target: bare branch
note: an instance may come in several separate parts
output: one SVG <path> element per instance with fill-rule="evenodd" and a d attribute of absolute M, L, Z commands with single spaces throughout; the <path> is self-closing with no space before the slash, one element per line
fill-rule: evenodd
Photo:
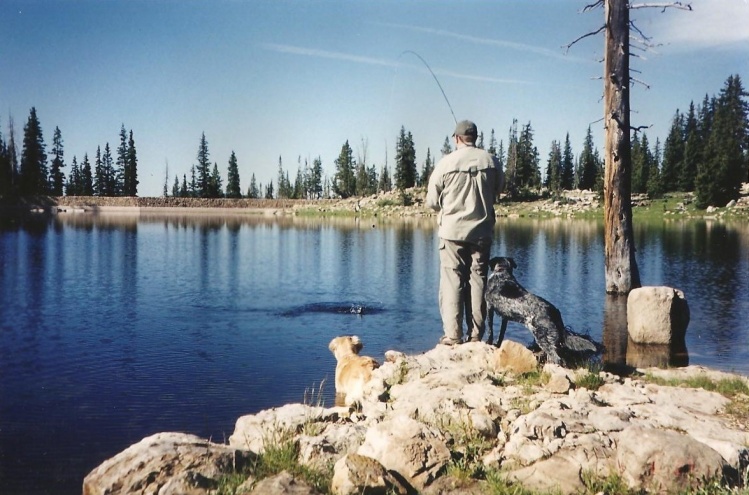
<path fill-rule="evenodd" d="M 604 0 L 598 0 L 592 4 L 587 5 L 579 12 L 581 13 L 585 13 L 589 11 L 603 6 L 604 4 Z"/>
<path fill-rule="evenodd" d="M 636 136 L 638 132 L 648 129 L 652 127 L 652 123 L 651 125 L 644 126 L 640 126 L 634 127 L 630 126 L 630 130 L 633 131 Z"/>
<path fill-rule="evenodd" d="M 630 77 L 630 81 L 636 83 L 642 84 L 645 88 L 649 90 L 650 88 L 650 86 L 644 82 L 638 79 Z"/>
<path fill-rule="evenodd" d="M 678 2 L 660 3 L 652 3 L 634 4 L 630 4 L 629 9 L 631 10 L 645 8 L 658 8 L 662 9 L 661 12 L 665 12 L 666 9 L 670 8 L 674 8 L 683 10 L 692 11 L 691 4 L 685 4 Z"/>
<path fill-rule="evenodd" d="M 650 42 L 651 38 L 644 34 L 637 26 L 632 20 L 629 24 L 630 30 L 633 30 L 647 42 Z"/>
<path fill-rule="evenodd" d="M 578 42 L 588 37 L 596 35 L 600 33 L 606 29 L 606 28 L 605 24 L 598 29 L 596 31 L 587 33 L 579 37 L 570 43 L 566 45 L 562 46 L 562 48 L 565 48 L 567 53 L 571 47 Z"/>

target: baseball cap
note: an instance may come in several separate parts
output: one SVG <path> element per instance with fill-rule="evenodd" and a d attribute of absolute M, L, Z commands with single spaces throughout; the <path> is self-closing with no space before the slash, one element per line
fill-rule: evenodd
<path fill-rule="evenodd" d="M 457 123 L 453 136 L 471 136 L 476 137 L 478 133 L 476 124 L 471 121 L 467 120 L 463 120 Z"/>

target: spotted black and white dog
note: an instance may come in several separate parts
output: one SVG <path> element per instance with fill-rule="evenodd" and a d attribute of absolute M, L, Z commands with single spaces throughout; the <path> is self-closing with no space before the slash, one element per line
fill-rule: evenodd
<path fill-rule="evenodd" d="M 488 315 L 488 343 L 493 343 L 493 317 L 495 313 L 503 319 L 496 346 L 500 345 L 504 337 L 508 321 L 514 321 L 523 324 L 531 331 L 537 344 L 546 355 L 548 361 L 565 367 L 568 359 L 586 353 L 591 354 L 599 351 L 599 346 L 588 337 L 572 333 L 565 328 L 560 311 L 553 305 L 544 299 L 527 291 L 514 277 L 513 270 L 517 265 L 511 257 L 495 257 L 490 260 L 490 272 L 487 282 L 485 295 Z"/>

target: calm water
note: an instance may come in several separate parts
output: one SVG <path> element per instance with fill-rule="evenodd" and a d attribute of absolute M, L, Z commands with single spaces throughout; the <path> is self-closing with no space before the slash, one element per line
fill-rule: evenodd
<path fill-rule="evenodd" d="M 358 334 L 364 342 L 366 354 L 380 358 L 388 348 L 416 354 L 433 347 L 442 332 L 436 301 L 438 269 L 437 242 L 432 220 L 401 222 L 253 218 L 143 217 L 70 215 L 48 220 L 0 220 L 0 493 L 79 493 L 83 477 L 95 466 L 143 437 L 161 431 L 185 431 L 223 442 L 232 432 L 237 417 L 289 402 L 303 402 L 305 393 L 326 380 L 324 398 L 332 406 L 334 359 L 326 345 L 337 334 Z M 568 325 L 607 344 L 606 361 L 616 363 L 702 364 L 749 374 L 749 226 L 698 222 L 637 225 L 638 260 L 644 285 L 668 285 L 685 291 L 692 314 L 685 350 L 640 350 L 627 345 L 623 299 L 604 296 L 602 225 L 593 221 L 513 220 L 499 223 L 492 253 L 513 256 L 519 265 L 515 275 L 525 286 L 559 306 Z M 511 323 L 507 337 L 529 343 L 530 333 Z M 363 317 L 351 313 L 350 308 L 364 307 Z"/>

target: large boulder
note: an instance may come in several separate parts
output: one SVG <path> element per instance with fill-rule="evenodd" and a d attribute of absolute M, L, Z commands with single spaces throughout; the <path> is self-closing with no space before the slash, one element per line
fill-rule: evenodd
<path fill-rule="evenodd" d="M 396 472 L 415 488 L 422 489 L 433 481 L 450 460 L 450 453 L 442 437 L 433 429 L 409 417 L 398 416 L 369 427 L 363 444 L 358 450 L 358 454 L 370 457 L 378 461 L 389 470 Z"/>
<path fill-rule="evenodd" d="M 632 488 L 656 491 L 670 491 L 676 488 L 683 488 L 694 486 L 707 480 L 720 479 L 728 466 L 720 454 L 710 447 L 686 434 L 675 431 L 632 426 L 626 430 L 619 436 L 616 461 L 621 470 L 622 477 Z"/>
<path fill-rule="evenodd" d="M 251 460 L 251 453 L 223 445 L 216 444 L 192 435 L 181 433 L 158 433 L 142 440 L 101 464 L 86 476 L 83 483 L 83 495 L 117 494 L 206 495 L 217 488 L 219 478 L 242 468 Z"/>
<path fill-rule="evenodd" d="M 680 290 L 662 286 L 656 287 L 650 287 L 635 288 L 628 294 L 627 305 L 627 325 L 629 335 L 634 343 L 649 344 L 670 344 L 679 342 L 684 339 L 690 316 L 689 309 L 684 293 Z"/>

